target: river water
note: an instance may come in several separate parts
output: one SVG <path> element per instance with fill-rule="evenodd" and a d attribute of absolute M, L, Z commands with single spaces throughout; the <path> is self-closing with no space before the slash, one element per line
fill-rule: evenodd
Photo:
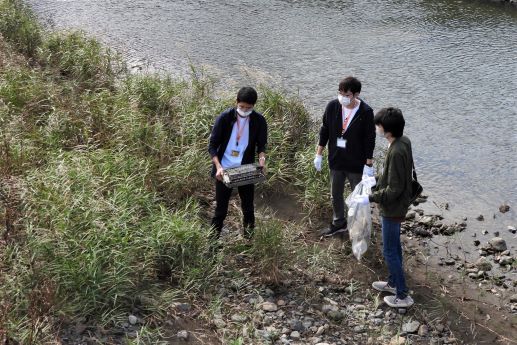
<path fill-rule="evenodd" d="M 256 80 L 271 82 L 300 97 L 316 117 L 320 117 L 327 102 L 336 96 L 338 82 L 344 76 L 355 75 L 363 82 L 362 98 L 375 109 L 390 105 L 401 108 L 406 118 L 406 133 L 412 140 L 419 177 L 431 201 L 424 206 L 427 212 L 442 214 L 452 221 L 467 217 L 470 231 L 499 231 L 509 244 L 517 244 L 517 239 L 506 230 L 507 225 L 517 225 L 517 8 L 487 2 L 438 0 L 243 0 L 210 1 L 196 0 L 29 0 L 40 18 L 59 28 L 78 28 L 96 36 L 125 53 L 131 61 L 147 61 L 155 67 L 180 76 L 187 74 L 189 63 L 203 65 L 233 92 L 240 85 Z M 511 211 L 503 215 L 497 210 L 502 203 L 510 204 Z M 484 223 L 473 219 L 480 214 L 485 215 Z M 449 204 L 449 211 L 444 209 L 445 202 Z"/>

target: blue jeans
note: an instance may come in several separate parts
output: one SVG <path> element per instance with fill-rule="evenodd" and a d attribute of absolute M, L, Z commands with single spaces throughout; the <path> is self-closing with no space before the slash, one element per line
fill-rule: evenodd
<path fill-rule="evenodd" d="M 400 231 L 401 223 L 382 217 L 382 228 L 383 250 L 384 259 L 388 267 L 389 273 L 388 282 L 391 287 L 395 287 L 397 292 L 397 298 L 402 299 L 406 297 L 408 292 L 403 271 L 402 252 L 400 238 Z"/>

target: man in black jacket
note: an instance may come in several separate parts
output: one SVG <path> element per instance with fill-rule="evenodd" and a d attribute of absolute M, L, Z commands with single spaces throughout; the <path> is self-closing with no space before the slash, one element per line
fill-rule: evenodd
<path fill-rule="evenodd" d="M 361 91 L 361 84 L 359 80 L 353 77 L 347 77 L 339 83 L 338 98 L 329 102 L 324 113 L 319 136 L 319 142 L 314 163 L 316 170 L 321 171 L 322 153 L 328 143 L 328 161 L 330 170 L 332 203 L 333 207 L 333 219 L 325 235 L 331 235 L 346 230 L 347 222 L 345 215 L 344 192 L 345 180 L 349 181 L 352 191 L 361 180 L 363 172 L 373 177 L 373 153 L 375 145 L 375 126 L 373 120 L 373 109 L 358 97 Z"/>
<path fill-rule="evenodd" d="M 227 215 L 229 200 L 233 190 L 225 186 L 222 180 L 224 169 L 232 168 L 255 162 L 256 153 L 259 157 L 259 165 L 265 167 L 265 153 L 267 141 L 267 124 L 264 116 L 253 110 L 258 97 L 256 90 L 250 87 L 243 87 L 237 92 L 236 107 L 230 108 L 219 115 L 216 120 L 211 133 L 208 150 L 211 156 L 213 165 L 212 175 L 216 180 L 215 185 L 216 207 L 214 216 L 212 220 L 212 227 L 218 237 L 223 227 L 223 223 Z M 254 184 L 237 187 L 241 202 L 241 206 L 243 214 L 244 234 L 248 239 L 252 236 L 255 223 L 254 208 Z"/>

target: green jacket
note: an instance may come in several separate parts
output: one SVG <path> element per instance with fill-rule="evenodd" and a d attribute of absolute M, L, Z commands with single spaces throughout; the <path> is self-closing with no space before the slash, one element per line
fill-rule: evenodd
<path fill-rule="evenodd" d="M 381 216 L 388 217 L 401 218 L 405 217 L 410 203 L 413 161 L 411 143 L 407 137 L 403 136 L 394 140 L 391 144 L 386 155 L 383 172 L 377 180 L 377 184 L 369 198 L 370 202 L 375 202 L 379 204 Z"/>

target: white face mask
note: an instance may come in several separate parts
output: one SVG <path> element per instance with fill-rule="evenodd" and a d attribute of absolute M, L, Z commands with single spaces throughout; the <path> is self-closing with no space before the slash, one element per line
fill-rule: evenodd
<path fill-rule="evenodd" d="M 251 109 L 248 111 L 243 111 L 241 108 L 237 107 L 237 111 L 240 116 L 245 117 L 249 116 L 252 113 L 253 109 Z"/>
<path fill-rule="evenodd" d="M 340 94 L 338 94 L 338 99 L 340 103 L 344 106 L 348 106 L 351 102 L 351 99 L 347 97 Z"/>
<path fill-rule="evenodd" d="M 376 126 L 376 133 L 378 137 L 384 138 L 385 136 L 385 134 L 383 130 L 380 126 Z"/>

